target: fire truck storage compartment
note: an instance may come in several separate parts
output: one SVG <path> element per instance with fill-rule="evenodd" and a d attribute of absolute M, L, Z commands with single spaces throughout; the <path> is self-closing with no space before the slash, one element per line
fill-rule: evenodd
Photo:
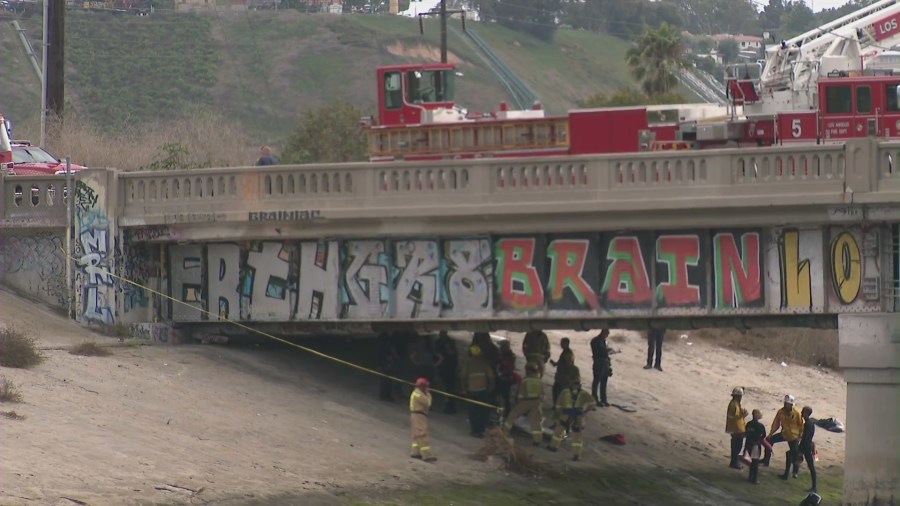
<path fill-rule="evenodd" d="M 710 123 L 704 124 L 698 124 L 697 131 L 697 141 L 714 141 L 737 140 L 741 138 L 745 131 L 746 126 L 744 121 L 735 121 L 733 122 Z"/>
<path fill-rule="evenodd" d="M 618 108 L 614 109 L 592 109 L 569 112 L 570 154 L 612 153 L 619 152 L 637 152 L 639 148 L 639 131 L 648 129 L 647 113 L 645 108 Z"/>

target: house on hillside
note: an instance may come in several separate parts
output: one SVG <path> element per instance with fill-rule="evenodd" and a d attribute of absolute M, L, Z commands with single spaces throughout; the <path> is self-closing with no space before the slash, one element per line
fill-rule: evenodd
<path fill-rule="evenodd" d="M 343 14 L 343 4 L 342 0 L 307 0 L 307 6 L 308 12 L 319 12 L 333 14 Z"/>
<path fill-rule="evenodd" d="M 754 52 L 758 53 L 764 46 L 764 39 L 761 37 L 751 36 L 740 34 L 736 35 L 726 34 L 717 34 L 712 36 L 713 41 L 717 44 L 725 40 L 734 40 L 737 42 L 740 52 Z"/>

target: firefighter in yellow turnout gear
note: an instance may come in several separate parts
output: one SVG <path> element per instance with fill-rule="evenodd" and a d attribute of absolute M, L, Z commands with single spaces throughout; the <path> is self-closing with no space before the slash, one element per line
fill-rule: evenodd
<path fill-rule="evenodd" d="M 410 396 L 409 403 L 411 422 L 412 447 L 411 454 L 411 458 L 419 458 L 429 462 L 437 460 L 432 454 L 430 444 L 428 438 L 428 413 L 432 402 L 432 398 L 428 389 L 429 383 L 426 378 L 419 378 L 416 382 L 416 387 L 412 392 Z"/>
<path fill-rule="evenodd" d="M 526 415 L 528 420 L 533 441 L 533 445 L 537 446 L 541 444 L 543 434 L 541 427 L 542 413 L 541 406 L 543 399 L 543 385 L 539 373 L 539 366 L 535 363 L 528 363 L 526 367 L 526 376 L 519 385 L 516 397 L 516 404 L 511 410 L 503 427 L 504 431 L 509 433 L 516 420 L 521 416 Z"/>
<path fill-rule="evenodd" d="M 557 451 L 561 443 L 567 429 L 571 429 L 570 444 L 574 455 L 572 460 L 580 460 L 583 444 L 583 435 L 585 416 L 587 412 L 596 409 L 596 402 L 588 391 L 581 389 L 580 374 L 576 371 L 572 377 L 570 385 L 561 392 L 555 406 L 557 417 L 556 427 L 548 448 L 552 451 Z"/>

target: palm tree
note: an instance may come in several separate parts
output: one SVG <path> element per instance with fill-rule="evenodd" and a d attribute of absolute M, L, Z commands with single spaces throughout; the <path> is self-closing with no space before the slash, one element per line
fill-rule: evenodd
<path fill-rule="evenodd" d="M 663 22 L 658 29 L 645 28 L 641 35 L 636 39 L 636 45 L 626 52 L 626 62 L 631 69 L 631 73 L 641 84 L 642 90 L 648 95 L 666 94 L 674 90 L 677 83 L 676 70 L 687 65 L 684 55 L 684 48 L 681 36 L 675 27 Z"/>

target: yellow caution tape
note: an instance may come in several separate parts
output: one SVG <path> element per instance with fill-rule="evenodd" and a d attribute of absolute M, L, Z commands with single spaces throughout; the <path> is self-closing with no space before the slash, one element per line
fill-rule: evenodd
<path fill-rule="evenodd" d="M 353 363 L 286 340 L 230 319 L 224 318 L 209 311 L 197 307 L 141 284 L 106 270 L 105 271 L 108 275 L 116 279 L 145 290 L 160 297 L 199 311 L 217 320 L 232 324 L 250 332 L 288 345 L 312 354 L 355 369 L 415 387 L 415 383 L 374 370 Z M 435 389 L 430 388 L 429 390 L 445 396 L 473 404 L 500 410 L 500 406 L 480 401 Z M 73 257 L 68 257 L 77 264 L 78 260 Z"/>

